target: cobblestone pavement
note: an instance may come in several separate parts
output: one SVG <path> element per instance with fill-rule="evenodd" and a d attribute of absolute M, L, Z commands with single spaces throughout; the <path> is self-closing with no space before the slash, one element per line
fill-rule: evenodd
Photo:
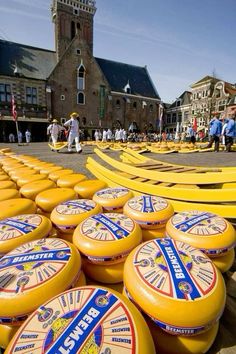
<path fill-rule="evenodd" d="M 66 148 L 57 153 L 58 152 L 52 152 L 46 143 L 31 143 L 29 146 L 25 145 L 19 146 L 16 144 L 4 144 L 0 143 L 0 149 L 4 147 L 10 147 L 16 154 L 25 154 L 37 157 L 42 160 L 54 163 L 72 169 L 76 172 L 85 174 L 89 178 L 93 178 L 92 174 L 86 169 L 86 162 L 89 155 L 99 161 L 99 159 L 93 151 L 95 146 L 83 146 L 83 152 L 80 154 L 75 153 L 69 154 Z M 145 156 L 167 162 L 179 164 L 199 166 L 209 166 L 213 167 L 222 166 L 236 166 L 236 152 L 229 152 L 231 153 L 221 152 L 217 153 L 213 152 L 207 152 L 205 153 L 181 154 L 175 153 L 167 155 L 162 155 L 151 153 L 145 153 Z M 110 150 L 106 150 L 105 153 L 112 157 L 118 159 L 121 152 L 117 152 Z"/>

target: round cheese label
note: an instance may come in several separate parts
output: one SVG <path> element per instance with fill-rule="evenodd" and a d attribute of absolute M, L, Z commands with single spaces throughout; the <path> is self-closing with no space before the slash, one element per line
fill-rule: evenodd
<path fill-rule="evenodd" d="M 171 222 L 174 228 L 182 232 L 194 235 L 201 236 L 206 236 L 219 235 L 221 238 L 221 234 L 225 232 L 227 228 L 227 224 L 225 220 L 221 217 L 214 214 L 208 212 L 196 211 L 187 211 L 179 213 L 172 217 Z"/>
<path fill-rule="evenodd" d="M 138 352 L 136 329 L 133 318 L 129 310 L 122 300 L 112 293 L 105 289 L 89 286 L 71 290 L 59 295 L 48 302 L 35 311 L 28 321 L 25 322 L 18 333 L 14 338 L 8 350 L 12 353 L 24 353 L 28 352 L 53 354 L 58 353 L 78 353 L 82 354 L 95 353 L 107 354 L 112 353 L 132 354 Z"/>
<path fill-rule="evenodd" d="M 135 228 L 135 224 L 133 220 L 123 214 L 111 213 L 105 214 L 98 214 L 90 217 L 80 224 L 80 230 L 83 235 L 91 239 L 99 241 L 112 241 L 121 240 L 129 236 Z"/>
<path fill-rule="evenodd" d="M 81 200 L 73 200 L 65 202 L 61 204 L 56 207 L 56 211 L 58 214 L 67 215 L 76 215 L 91 211 L 92 210 L 96 207 L 97 204 L 92 200 L 85 199 L 83 200 L 79 199 Z"/>
<path fill-rule="evenodd" d="M 30 233 L 36 229 L 42 224 L 43 220 L 41 216 L 40 215 L 32 214 L 28 214 L 24 215 L 21 215 L 5 219 L 1 221 L 0 220 L 0 244 L 2 243 L 1 242 L 5 242 L 6 240 L 10 240 Z"/>
<path fill-rule="evenodd" d="M 61 272 L 71 257 L 71 250 L 65 242 L 59 239 L 42 239 L 24 244 L 15 249 L 0 259 L 0 299 L 2 298 L 6 299 L 31 290 L 39 286 L 53 278 L 60 272 Z"/>
<path fill-rule="evenodd" d="M 144 213 L 152 213 L 164 210 L 168 207 L 168 204 L 166 200 L 162 198 L 154 196 L 150 196 L 146 195 L 148 196 L 141 196 L 135 197 L 131 199 L 127 202 L 129 208 L 130 208 L 136 211 Z"/>
<path fill-rule="evenodd" d="M 131 192 L 126 188 L 106 188 L 108 189 L 104 189 L 97 192 L 96 195 L 97 196 L 103 199 L 118 199 L 119 197 L 123 197 L 127 195 L 127 194 Z"/>
<path fill-rule="evenodd" d="M 161 295 L 180 300 L 194 300 L 206 296 L 216 286 L 216 270 L 211 260 L 200 251 L 189 245 L 184 243 L 165 238 L 166 239 L 157 239 L 147 242 L 141 247 L 136 252 L 133 263 L 139 278 L 149 287 Z"/>

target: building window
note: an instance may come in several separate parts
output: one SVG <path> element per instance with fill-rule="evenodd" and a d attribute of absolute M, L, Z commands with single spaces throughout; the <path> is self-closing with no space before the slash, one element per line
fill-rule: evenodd
<path fill-rule="evenodd" d="M 7 84 L 0 84 L 0 102 L 11 102 L 11 85 Z"/>
<path fill-rule="evenodd" d="M 172 118 L 172 123 L 176 123 L 176 113 L 173 113 Z"/>
<path fill-rule="evenodd" d="M 153 112 L 153 105 L 151 103 L 149 108 L 150 110 L 150 112 Z"/>
<path fill-rule="evenodd" d="M 64 101 L 65 99 L 65 95 L 61 95 L 61 100 Z"/>
<path fill-rule="evenodd" d="M 79 69 L 78 67 L 77 76 L 77 89 L 80 90 L 84 90 L 85 88 L 85 69 L 83 65 L 80 65 Z"/>
<path fill-rule="evenodd" d="M 36 105 L 37 103 L 37 89 L 33 87 L 26 87 L 26 103 L 28 104 L 32 104 Z"/>
<path fill-rule="evenodd" d="M 137 108 L 137 102 L 134 102 L 133 105 L 133 110 L 136 110 Z"/>
<path fill-rule="evenodd" d="M 120 109 L 120 100 L 118 98 L 116 101 L 116 108 L 119 109 Z"/>
<path fill-rule="evenodd" d="M 85 96 L 83 92 L 79 92 L 77 95 L 77 103 L 81 105 L 84 105 L 85 103 Z"/>
<path fill-rule="evenodd" d="M 167 124 L 170 124 L 171 122 L 171 114 L 167 114 Z"/>
<path fill-rule="evenodd" d="M 76 49 L 76 53 L 77 55 L 81 55 L 81 50 L 80 49 Z"/>
<path fill-rule="evenodd" d="M 75 23 L 73 20 L 71 23 L 71 40 L 75 37 L 76 31 Z"/>
<path fill-rule="evenodd" d="M 86 117 L 83 117 L 82 120 L 82 125 L 85 126 L 86 124 Z"/>

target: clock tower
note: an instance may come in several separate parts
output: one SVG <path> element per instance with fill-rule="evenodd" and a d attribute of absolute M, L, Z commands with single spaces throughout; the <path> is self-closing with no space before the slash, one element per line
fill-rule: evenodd
<path fill-rule="evenodd" d="M 94 15 L 96 11 L 96 0 L 53 0 L 51 8 L 52 20 L 55 25 L 55 43 L 57 56 L 57 60 L 59 61 L 70 44 L 74 37 L 78 36 L 82 39 L 86 41 L 92 55 L 93 53 L 93 21 Z"/>

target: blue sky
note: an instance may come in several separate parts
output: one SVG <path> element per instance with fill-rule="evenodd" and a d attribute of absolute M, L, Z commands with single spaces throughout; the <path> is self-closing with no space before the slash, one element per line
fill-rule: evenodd
<path fill-rule="evenodd" d="M 138 0 L 96 0 L 97 10 L 94 21 L 94 56 L 119 61 L 140 66 L 146 65 L 156 88 L 164 102 L 172 102 L 186 90 L 190 90 L 190 85 L 207 75 L 213 75 L 231 83 L 236 83 L 236 63 L 235 26 L 236 0 Z M 51 0 L 0 0 L 0 37 L 11 41 L 54 50 L 54 29 L 50 15 Z"/>

